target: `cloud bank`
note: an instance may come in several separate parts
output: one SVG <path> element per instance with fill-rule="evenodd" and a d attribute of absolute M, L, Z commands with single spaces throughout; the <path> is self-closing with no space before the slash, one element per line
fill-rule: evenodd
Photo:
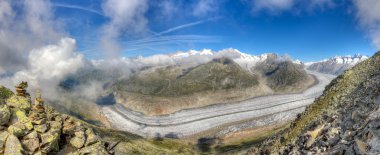
<path fill-rule="evenodd" d="M 34 49 L 30 52 L 27 58 L 27 66 L 23 69 L 15 73 L 11 76 L 6 77 L 0 80 L 0 83 L 5 85 L 10 88 L 17 84 L 21 81 L 28 81 L 29 84 L 32 90 L 38 88 L 44 88 L 42 89 L 48 93 L 45 94 L 52 95 L 56 94 L 55 91 L 60 81 L 64 79 L 68 74 L 72 74 L 76 72 L 85 65 L 85 61 L 84 56 L 75 52 L 76 46 L 75 40 L 70 38 L 63 38 L 55 45 L 48 45 L 44 47 L 40 48 Z"/>
<path fill-rule="evenodd" d="M 36 1 L 23 0 L 17 1 L 1 0 L 0 3 L 0 68 L 0 74 L 11 74 L 15 71 L 25 68 L 27 64 L 27 56 L 31 49 L 39 47 L 58 40 L 63 36 L 62 26 L 60 22 L 54 19 L 49 1 L 44 1 L 40 0 Z M 21 8 L 21 10 L 15 11 L 11 6 L 16 6 Z"/>

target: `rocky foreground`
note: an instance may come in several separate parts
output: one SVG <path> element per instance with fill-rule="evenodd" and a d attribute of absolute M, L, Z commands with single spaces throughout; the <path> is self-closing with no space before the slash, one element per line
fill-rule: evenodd
<path fill-rule="evenodd" d="M 380 51 L 374 56 L 351 69 L 335 79 L 326 88 L 323 95 L 320 97 L 292 122 L 291 126 L 282 133 L 249 150 L 247 154 L 335 154 L 339 155 L 344 154 L 380 154 L 380 55 Z"/>
<path fill-rule="evenodd" d="M 26 91 L 27 83 L 23 82 L 18 86 L 16 88 L 17 93 L 15 94 L 3 87 L 0 89 L 4 89 L 0 95 L 7 95 L 10 97 L 5 100 L 0 100 L 0 154 L 10 155 L 33 154 L 96 154 L 100 155 L 113 153 L 112 149 L 106 147 L 107 143 L 102 140 L 92 129 L 83 125 L 82 123 L 67 115 L 61 114 L 57 112 L 49 106 L 45 106 L 43 100 L 39 94 L 37 93 L 35 101 L 32 104 L 30 95 Z"/>

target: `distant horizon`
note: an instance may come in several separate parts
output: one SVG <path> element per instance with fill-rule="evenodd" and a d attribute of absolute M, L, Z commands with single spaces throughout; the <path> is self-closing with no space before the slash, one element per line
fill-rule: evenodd
<path fill-rule="evenodd" d="M 123 57 L 127 58 L 146 57 L 162 54 L 166 55 L 170 55 L 175 54 L 181 52 L 185 52 L 183 53 L 189 52 L 192 50 L 199 52 L 203 51 L 204 50 L 210 50 L 214 52 L 219 52 L 223 50 L 231 49 L 235 49 L 243 53 L 248 54 L 254 56 L 258 56 L 264 54 L 275 54 L 283 56 L 283 55 L 287 55 L 291 57 L 291 58 L 295 60 L 299 60 L 302 62 L 315 62 L 324 60 L 336 57 L 353 57 L 356 55 L 371 57 L 374 53 L 370 55 L 360 53 L 360 52 L 350 54 L 342 55 L 334 55 L 320 59 L 312 61 L 303 60 L 297 57 L 286 53 L 282 54 L 280 54 L 277 52 L 269 52 L 255 53 L 251 54 L 251 53 L 234 48 L 225 48 L 217 50 L 215 50 L 207 48 L 202 48 L 204 49 L 190 49 L 186 51 L 178 50 L 178 51 L 163 53 L 159 53 L 144 55 L 133 55 L 129 56 L 127 55 Z"/>

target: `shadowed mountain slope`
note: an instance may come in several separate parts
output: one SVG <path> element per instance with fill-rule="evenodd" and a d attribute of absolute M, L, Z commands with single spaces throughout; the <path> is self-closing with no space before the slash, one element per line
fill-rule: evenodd
<path fill-rule="evenodd" d="M 178 96 L 191 94 L 197 92 L 213 90 L 230 89 L 240 89 L 252 87 L 258 84 L 257 77 L 244 70 L 236 63 L 232 60 L 227 58 L 222 58 L 218 59 L 215 59 L 205 64 L 200 65 L 193 68 L 186 68 L 179 66 L 172 66 L 148 69 L 143 71 L 136 75 L 135 75 L 128 79 L 117 82 L 113 87 L 118 90 L 141 93 L 141 94 L 159 96 Z"/>
<path fill-rule="evenodd" d="M 290 62 L 292 61 L 286 60 L 278 60 L 277 55 L 273 55 L 266 60 L 260 63 L 259 63 L 255 66 L 255 70 L 259 71 L 266 80 L 267 81 L 267 85 L 276 91 L 280 91 L 291 88 L 303 83 L 306 83 L 309 77 L 306 72 L 301 65 Z"/>

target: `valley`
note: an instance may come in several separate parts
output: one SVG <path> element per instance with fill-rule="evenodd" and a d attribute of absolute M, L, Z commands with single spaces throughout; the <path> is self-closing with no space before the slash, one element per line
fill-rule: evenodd
<path fill-rule="evenodd" d="M 126 108 L 118 104 L 102 107 L 102 113 L 107 117 L 110 122 L 112 127 L 123 131 L 127 131 L 133 133 L 146 137 L 151 137 L 151 138 L 159 136 L 166 137 L 179 138 L 188 136 L 217 127 L 227 123 L 235 122 L 246 119 L 253 118 L 257 118 L 294 109 L 302 108 L 312 103 L 316 97 L 322 94 L 324 88 L 335 76 L 309 71 L 308 72 L 309 74 L 313 75 L 317 78 L 318 83 L 300 94 L 294 94 L 278 95 L 258 97 L 235 103 L 227 104 L 219 104 L 198 108 L 182 110 L 168 115 L 156 116 L 147 116 L 143 114 Z M 270 120 L 267 124 L 271 124 Z M 291 115 L 296 115 L 296 113 Z"/>
<path fill-rule="evenodd" d="M 309 0 L 118 0 L 0 0 L 0 155 L 315 155 L 380 155 L 380 0 Z"/>

